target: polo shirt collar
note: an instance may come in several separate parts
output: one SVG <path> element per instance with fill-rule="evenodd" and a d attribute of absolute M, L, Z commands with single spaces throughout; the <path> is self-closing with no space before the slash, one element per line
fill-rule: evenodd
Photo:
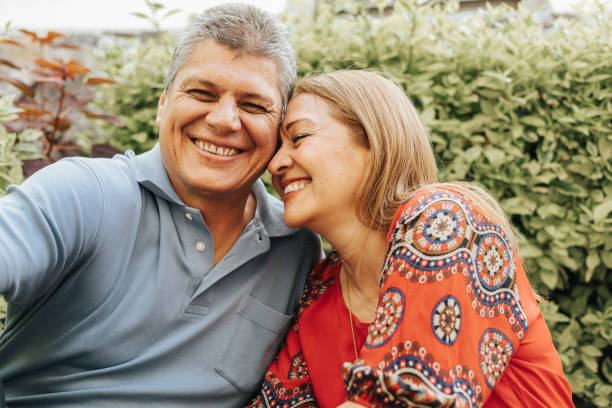
<path fill-rule="evenodd" d="M 174 189 L 164 167 L 158 142 L 151 150 L 134 157 L 133 162 L 137 182 L 153 193 L 179 206 L 186 207 Z M 289 235 L 296 232 L 297 230 L 287 227 L 283 220 L 283 205 L 279 200 L 267 193 L 264 183 L 258 179 L 253 186 L 253 192 L 256 198 L 257 203 L 257 207 L 254 219 L 255 224 L 263 226 L 270 237 L 276 237 Z"/>

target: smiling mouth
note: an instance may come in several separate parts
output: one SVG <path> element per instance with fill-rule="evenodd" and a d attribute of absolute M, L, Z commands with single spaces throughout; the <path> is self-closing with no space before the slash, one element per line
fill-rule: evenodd
<path fill-rule="evenodd" d="M 197 139 L 191 139 L 194 144 L 200 149 L 213 154 L 223 156 L 234 156 L 240 153 L 240 151 L 236 149 L 221 146 L 217 145 Z"/>
<path fill-rule="evenodd" d="M 286 195 L 292 192 L 298 191 L 304 189 L 311 182 L 308 180 L 298 180 L 293 182 L 292 182 L 285 186 L 283 191 L 283 195 Z"/>

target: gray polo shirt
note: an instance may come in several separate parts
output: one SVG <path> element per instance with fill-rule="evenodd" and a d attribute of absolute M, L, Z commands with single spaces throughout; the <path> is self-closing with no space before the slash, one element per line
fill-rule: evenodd
<path fill-rule="evenodd" d="M 231 250 L 213 267 L 213 240 L 200 212 L 183 204 L 171 186 L 158 147 L 137 157 L 130 153 L 110 159 L 65 159 L 38 172 L 21 186 L 10 187 L 7 195 L 0 199 L 0 290 L 9 302 L 7 326 L 0 338 L 0 373 L 9 407 L 234 407 L 243 405 L 257 388 L 283 336 L 309 270 L 320 257 L 320 241 L 310 231 L 289 229 L 282 221 L 282 203 L 268 194 L 259 180 L 253 188 L 258 203 L 255 217 L 246 227 Z"/>

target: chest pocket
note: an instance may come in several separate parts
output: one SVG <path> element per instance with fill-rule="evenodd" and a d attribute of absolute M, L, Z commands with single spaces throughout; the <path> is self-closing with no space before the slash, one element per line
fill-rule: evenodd
<path fill-rule="evenodd" d="M 248 392 L 257 389 L 261 384 L 263 376 L 273 359 L 280 343 L 284 336 L 285 330 L 290 320 L 290 316 L 269 307 L 248 295 L 246 295 L 242 300 L 232 322 L 231 336 L 228 340 L 227 346 L 222 353 L 222 357 L 215 370 L 219 374 L 229 381 L 239 390 Z"/>

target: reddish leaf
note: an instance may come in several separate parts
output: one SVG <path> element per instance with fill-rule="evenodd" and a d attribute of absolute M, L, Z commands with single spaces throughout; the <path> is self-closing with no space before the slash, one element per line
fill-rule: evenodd
<path fill-rule="evenodd" d="M 61 78 L 55 76 L 41 75 L 31 74 L 33 75 L 30 75 L 33 80 L 37 82 L 43 82 L 54 83 L 61 86 L 65 85 L 65 81 Z"/>
<path fill-rule="evenodd" d="M 65 118 L 59 118 L 57 121 L 56 129 L 62 132 L 63 132 L 70 128 L 70 127 L 72 124 L 72 123 L 69 119 L 64 117 Z"/>
<path fill-rule="evenodd" d="M 91 77 L 87 79 L 87 84 L 116 84 L 117 82 L 113 80 L 105 78 L 95 77 Z"/>
<path fill-rule="evenodd" d="M 20 69 L 20 67 L 14 64 L 10 61 L 5 59 L 0 58 L 0 64 L 8 66 L 14 69 Z"/>
<path fill-rule="evenodd" d="M 70 60 L 65 66 L 68 75 L 73 79 L 75 74 L 85 74 L 91 72 L 88 68 L 84 67 L 81 63 L 75 60 Z"/>
<path fill-rule="evenodd" d="M 124 124 L 122 120 L 118 117 L 112 115 L 102 114 L 97 114 L 85 109 L 81 110 L 87 117 L 104 120 L 108 122 L 112 123 L 118 126 L 124 126 Z"/>
<path fill-rule="evenodd" d="M 33 74 L 44 76 L 56 76 L 56 73 L 48 73 L 50 72 L 42 69 L 32 69 L 30 72 Z"/>
<path fill-rule="evenodd" d="M 62 69 L 61 61 L 57 61 L 59 62 L 59 64 L 42 59 L 37 59 L 33 62 L 40 66 L 44 68 L 47 68 L 58 71 Z"/>
<path fill-rule="evenodd" d="M 34 105 L 24 104 L 15 104 L 18 108 L 22 109 L 21 115 L 29 117 L 40 117 L 48 114 L 52 114 L 52 112 L 48 110 L 44 109 L 41 109 Z"/>
<path fill-rule="evenodd" d="M 81 48 L 79 46 L 70 44 L 63 43 L 61 44 L 54 45 L 59 48 L 64 48 L 66 49 L 77 50 Z"/>
<path fill-rule="evenodd" d="M 17 41 L 12 39 L 6 38 L 0 38 L 0 43 L 10 44 L 11 45 L 20 46 L 22 47 L 23 45 Z"/>
<path fill-rule="evenodd" d="M 31 31 L 23 29 L 18 30 L 31 38 L 32 42 L 36 42 L 36 41 L 40 40 L 40 39 L 37 34 Z"/>
<path fill-rule="evenodd" d="M 0 80 L 2 80 L 9 83 L 17 88 L 30 97 L 34 97 L 35 93 L 33 89 L 32 89 L 27 85 L 21 81 L 1 75 L 0 76 Z"/>
<path fill-rule="evenodd" d="M 51 150 L 68 151 L 79 151 L 83 148 L 79 146 L 74 144 L 66 144 L 62 145 L 54 145 Z"/>
<path fill-rule="evenodd" d="M 52 43 L 54 39 L 61 37 L 64 37 L 64 34 L 52 31 L 49 31 L 46 37 L 40 39 L 40 42 L 44 44 L 48 44 Z"/>

